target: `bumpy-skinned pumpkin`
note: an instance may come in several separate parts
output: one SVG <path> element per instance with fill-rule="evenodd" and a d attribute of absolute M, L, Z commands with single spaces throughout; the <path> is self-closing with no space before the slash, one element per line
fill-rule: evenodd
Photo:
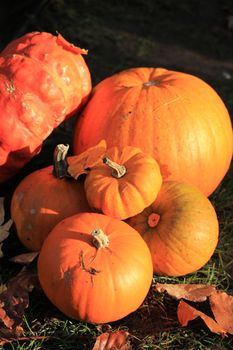
<path fill-rule="evenodd" d="M 127 220 L 127 222 L 140 233 L 150 249 L 152 257 L 154 270 L 156 274 L 172 276 L 179 276 L 194 272 L 201 268 L 208 262 L 215 250 L 218 240 L 218 231 L 219 233 L 218 221 L 215 210 L 209 199 L 202 194 L 197 188 L 189 184 L 168 181 L 163 183 L 161 189 L 155 202 L 141 213 Z"/>
<path fill-rule="evenodd" d="M 61 148 L 57 147 L 54 153 L 54 164 L 50 166 L 34 171 L 23 179 L 16 188 L 13 194 L 11 202 L 11 217 L 15 225 L 16 232 L 22 244 L 30 251 L 39 251 L 44 240 L 55 225 L 66 217 L 81 212 L 90 211 L 85 195 L 83 183 L 70 178 L 66 178 L 65 175 L 67 165 L 66 158 L 66 153 L 69 148 L 64 146 Z M 68 161 L 72 164 L 72 157 L 68 157 Z"/>
<path fill-rule="evenodd" d="M 77 121 L 74 133 L 74 153 L 79 154 L 102 139 L 106 139 L 108 147 L 120 145 L 132 145 L 140 148 L 145 152 L 151 154 L 158 161 L 164 180 L 171 180 L 190 183 L 196 185 L 207 197 L 214 191 L 228 170 L 232 156 L 232 128 L 228 112 L 221 98 L 209 85 L 199 78 L 189 74 L 158 68 L 146 68 L 140 67 L 126 70 L 105 79 L 95 87 L 91 98 Z"/>
<path fill-rule="evenodd" d="M 135 310 L 141 305 L 149 290 L 152 280 L 153 271 L 150 253 L 146 244 L 137 231 L 124 222 L 120 220 L 96 213 L 81 213 L 65 219 L 55 226 L 44 242 L 38 258 L 38 275 L 41 286 L 47 296 L 54 305 L 68 317 L 94 323 L 102 323 L 115 321 L 122 318 Z"/>
<path fill-rule="evenodd" d="M 130 146 L 124 147 L 114 147 L 107 150 L 102 162 L 97 165 L 93 166 L 87 175 L 84 184 L 86 196 L 90 207 L 107 215 L 121 219 L 125 219 L 139 213 L 154 201 L 162 184 L 162 178 L 157 161 L 151 156 L 144 153 L 138 148 Z"/>
<path fill-rule="evenodd" d="M 42 143 L 57 126 L 67 118 L 76 112 L 87 99 L 91 89 L 91 80 L 89 70 L 82 56 L 86 51 L 69 43 L 60 35 L 56 36 L 45 32 L 31 32 L 13 41 L 1 52 L 0 61 L 0 182 L 6 181 L 28 162 L 32 157 L 40 151 Z"/>

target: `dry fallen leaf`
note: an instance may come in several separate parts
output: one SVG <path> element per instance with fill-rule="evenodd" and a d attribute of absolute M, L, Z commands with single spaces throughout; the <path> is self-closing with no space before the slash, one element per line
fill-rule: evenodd
<path fill-rule="evenodd" d="M 9 233 L 9 230 L 13 223 L 12 219 L 9 219 L 6 223 L 1 225 L 0 228 L 0 242 L 1 242 L 6 239 L 9 235 L 10 231 Z"/>
<path fill-rule="evenodd" d="M 24 267 L 16 276 L 9 280 L 6 284 L 6 288 L 0 295 L 0 320 L 7 328 L 11 329 L 21 324 L 23 317 L 25 308 L 27 308 L 29 304 L 29 294 L 33 289 L 37 281 L 36 275 Z"/>
<path fill-rule="evenodd" d="M 160 292 L 164 292 L 165 291 L 171 296 L 179 300 L 183 298 L 190 301 L 199 302 L 205 301 L 210 295 L 216 291 L 216 290 L 215 286 L 211 285 L 197 284 L 165 284 L 157 283 L 155 286 L 156 291 Z"/>
<path fill-rule="evenodd" d="M 11 342 L 12 340 L 16 340 L 24 334 L 24 332 L 23 328 L 19 325 L 12 329 L 7 328 L 3 327 L 0 327 L 0 346 L 2 346 L 7 343 Z"/>
<path fill-rule="evenodd" d="M 4 197 L 0 197 L 0 224 L 1 226 L 4 221 L 5 217 L 4 201 Z"/>
<path fill-rule="evenodd" d="M 9 230 L 13 223 L 12 219 L 9 220 L 5 223 L 4 224 L 5 216 L 4 201 L 4 197 L 0 197 L 0 258 L 4 257 L 3 256 L 2 247 L 3 243 L 2 242 L 9 236 L 10 232 Z"/>
<path fill-rule="evenodd" d="M 106 151 L 107 146 L 105 140 L 101 140 L 98 144 L 94 146 L 87 149 L 87 150 L 80 154 L 75 156 L 70 157 L 68 168 L 68 172 L 73 178 L 77 179 L 80 175 L 88 173 L 88 169 L 89 169 L 96 165 L 100 162 L 102 162 L 102 158 L 104 155 Z"/>
<path fill-rule="evenodd" d="M 222 335 L 226 335 L 226 331 L 212 318 L 208 316 L 204 313 L 196 309 L 188 304 L 182 300 L 181 300 L 178 306 L 177 315 L 178 315 L 178 319 L 181 325 L 183 326 L 187 326 L 188 322 L 193 320 L 199 317 L 204 321 L 207 326 L 211 331 L 212 332 L 217 333 Z"/>
<path fill-rule="evenodd" d="M 125 331 L 119 330 L 120 331 L 102 333 L 101 335 L 97 337 L 96 341 L 92 350 L 131 350 L 132 348 L 128 340 L 129 334 L 129 333 Z"/>
<path fill-rule="evenodd" d="M 9 259 L 9 261 L 21 264 L 29 264 L 38 256 L 39 252 L 30 252 L 28 253 L 24 253 L 13 257 Z"/>
<path fill-rule="evenodd" d="M 231 334 L 233 334 L 233 296 L 229 295 L 224 292 L 220 291 L 215 293 L 210 296 L 210 303 L 211 309 L 213 313 L 217 323 L 227 332 Z"/>

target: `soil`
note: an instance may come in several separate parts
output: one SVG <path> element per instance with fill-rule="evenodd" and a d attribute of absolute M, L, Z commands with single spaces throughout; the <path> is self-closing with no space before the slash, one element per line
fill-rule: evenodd
<path fill-rule="evenodd" d="M 76 45 L 88 49 L 89 53 L 86 58 L 92 77 L 93 86 L 106 77 L 125 69 L 138 66 L 162 67 L 196 75 L 211 85 L 218 93 L 225 103 L 231 115 L 233 115 L 233 5 L 232 0 L 214 0 L 210 1 L 192 0 L 122 0 L 97 0 L 36 0 L 38 1 L 28 0 L 17 1 L 9 0 L 0 4 L 0 51 L 12 40 L 30 31 L 47 31 L 55 34 L 59 32 L 68 40 Z M 74 117 L 67 123 L 61 126 L 45 141 L 41 153 L 32 160 L 19 174 L 4 185 L 4 192 L 15 186 L 25 174 L 33 170 L 51 164 L 53 148 L 58 142 L 71 143 Z"/>

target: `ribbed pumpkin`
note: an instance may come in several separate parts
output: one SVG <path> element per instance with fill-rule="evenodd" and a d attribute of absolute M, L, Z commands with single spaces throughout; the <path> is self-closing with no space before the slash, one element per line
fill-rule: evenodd
<path fill-rule="evenodd" d="M 140 148 L 145 152 L 151 154 L 158 161 L 164 180 L 171 180 L 190 183 L 196 185 L 207 197 L 214 191 L 228 170 L 232 156 L 232 128 L 228 112 L 221 98 L 209 85 L 199 78 L 189 74 L 158 68 L 150 68 L 140 67 L 126 70 L 113 75 L 103 80 L 94 88 L 92 96 L 77 122 L 73 139 L 74 151 L 77 155 L 97 143 L 104 138 L 109 147 L 120 145 L 132 145 Z"/>
<path fill-rule="evenodd" d="M 136 310 L 144 300 L 149 290 L 152 280 L 153 269 L 150 253 L 146 244 L 137 231 L 124 222 L 101 214 L 93 213 L 81 213 L 65 219 L 55 226 L 44 242 L 39 255 L 38 264 L 38 275 L 41 286 L 47 296 L 54 305 L 68 317 L 93 323 L 104 323 L 118 320 Z"/>
<path fill-rule="evenodd" d="M 218 221 L 215 210 L 209 199 L 202 194 L 197 188 L 189 184 L 168 181 L 163 183 L 161 189 L 155 202 L 141 213 L 127 220 L 127 222 L 140 233 L 150 249 L 152 257 L 154 270 L 156 274 L 172 276 L 180 276 L 197 271 L 207 263 L 214 252 L 218 242 L 218 231 L 219 233 Z"/>
<path fill-rule="evenodd" d="M 61 148 L 54 152 L 56 156 L 54 160 L 54 165 L 49 166 L 35 171 L 28 175 L 19 183 L 14 192 L 11 201 L 11 217 L 15 225 L 16 232 L 22 244 L 30 251 L 39 251 L 44 240 L 55 225 L 63 219 L 68 216 L 81 212 L 90 211 L 84 191 L 84 186 L 82 182 L 63 177 L 62 173 L 65 169 L 62 158 L 65 158 L 66 148 Z M 68 157 L 69 162 L 72 163 L 72 157 Z"/>
<path fill-rule="evenodd" d="M 68 117 L 75 113 L 87 99 L 91 89 L 91 80 L 89 70 L 82 56 L 86 51 L 69 43 L 60 35 L 56 36 L 45 32 L 31 32 L 13 41 L 1 52 L 0 61 L 0 183 L 6 181 L 28 162 L 33 156 L 39 152 L 43 141 L 56 127 Z"/>
<path fill-rule="evenodd" d="M 84 184 L 86 196 L 90 207 L 107 215 L 120 219 L 125 219 L 131 216 L 138 214 L 155 200 L 162 184 L 162 178 L 157 161 L 151 156 L 143 152 L 138 148 L 130 146 L 120 147 L 111 148 L 106 150 L 106 155 L 103 159 L 103 162 L 93 167 L 87 175 Z"/>

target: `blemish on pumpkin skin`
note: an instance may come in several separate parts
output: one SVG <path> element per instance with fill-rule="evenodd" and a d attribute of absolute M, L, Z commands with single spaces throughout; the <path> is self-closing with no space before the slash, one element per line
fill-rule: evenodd
<path fill-rule="evenodd" d="M 6 91 L 13 95 L 15 94 L 16 90 L 15 86 L 14 85 L 13 80 L 11 80 L 10 83 L 6 82 L 4 82 L 5 87 Z"/>
<path fill-rule="evenodd" d="M 33 227 L 32 226 L 29 222 L 26 227 L 27 230 L 32 230 Z"/>
<path fill-rule="evenodd" d="M 31 214 L 36 214 L 36 209 L 35 208 L 31 208 L 30 211 Z"/>
<path fill-rule="evenodd" d="M 64 272 L 63 277 L 65 281 L 70 281 L 72 279 L 72 275 L 70 270 L 68 270 Z"/>
<path fill-rule="evenodd" d="M 121 116 L 122 119 L 127 120 L 128 120 L 129 117 L 132 112 L 133 111 L 130 111 Z"/>
<path fill-rule="evenodd" d="M 22 192 L 17 193 L 16 196 L 16 200 L 19 202 L 21 202 L 24 196 L 24 192 L 20 191 Z"/>
<path fill-rule="evenodd" d="M 91 275 L 95 275 L 94 276 L 98 273 L 102 271 L 100 271 L 95 269 L 96 268 L 90 267 L 89 268 L 87 267 L 86 266 L 84 262 L 84 255 L 82 250 L 81 249 L 79 257 L 80 259 L 80 265 L 83 271 L 87 272 Z M 92 262 L 94 260 L 93 258 Z"/>

